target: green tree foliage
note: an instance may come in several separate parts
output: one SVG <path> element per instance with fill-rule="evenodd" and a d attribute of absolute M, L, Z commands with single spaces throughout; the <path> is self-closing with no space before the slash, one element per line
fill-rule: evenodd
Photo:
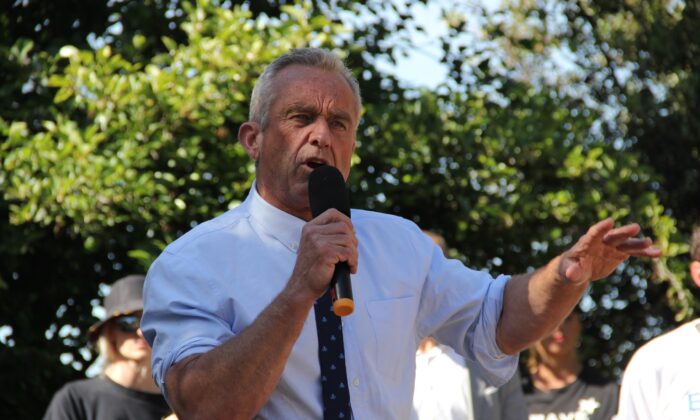
<path fill-rule="evenodd" d="M 696 315 L 700 293 L 689 280 L 687 253 L 690 227 L 699 220 L 697 203 L 700 167 L 700 144 L 698 140 L 697 79 L 698 59 L 690 52 L 698 48 L 697 26 L 700 22 L 697 2 L 647 1 L 610 2 L 593 0 L 543 1 L 513 0 L 494 12 L 472 10 L 485 32 L 477 47 L 451 42 L 445 42 L 445 61 L 450 64 L 453 73 L 492 87 L 507 97 L 510 93 L 500 87 L 507 84 L 503 79 L 523 81 L 541 91 L 553 91 L 566 97 L 580 98 L 588 110 L 599 115 L 587 129 L 590 136 L 583 144 L 604 144 L 613 159 L 632 159 L 640 172 L 631 176 L 650 179 L 645 188 L 651 195 L 632 193 L 629 198 L 656 197 L 642 206 L 647 215 L 656 214 L 648 223 L 666 255 L 651 270 L 624 273 L 625 282 L 618 284 L 616 276 L 597 287 L 602 293 L 598 302 L 618 302 L 625 312 L 638 314 L 631 318 L 606 308 L 584 320 L 586 336 L 611 338 L 604 345 L 615 349 L 613 363 L 622 367 L 632 349 L 649 337 Z M 464 11 L 454 9 L 450 36 L 454 38 L 465 31 Z M 476 66 L 463 66 L 464 50 Z M 634 288 L 624 283 L 630 280 Z"/>
<path fill-rule="evenodd" d="M 599 74 L 600 83 L 592 86 L 601 97 L 619 96 L 626 111 L 621 115 L 620 128 L 634 143 L 634 147 L 663 177 L 664 187 L 660 195 L 684 228 L 688 229 L 700 219 L 700 136 L 700 34 L 697 30 L 700 19 L 700 4 L 696 1 L 679 1 L 657 0 L 623 2 L 613 5 L 604 1 L 579 2 L 566 13 L 581 23 L 574 32 L 576 44 L 583 43 L 582 31 L 589 27 L 593 45 L 607 45 L 598 56 L 598 65 L 588 70 Z M 623 76 L 626 70 L 632 73 L 627 77 Z"/>
<path fill-rule="evenodd" d="M 551 92 L 539 92 L 526 84 L 513 82 L 507 88 L 508 104 L 494 104 L 482 92 L 441 96 L 426 92 L 417 100 L 367 108 L 366 123 L 351 184 L 367 196 L 365 205 L 413 218 L 422 226 L 443 233 L 452 247 L 452 254 L 474 267 L 485 267 L 493 272 L 508 273 L 521 272 L 543 264 L 578 238 L 592 221 L 608 217 L 623 221 L 637 221 L 647 228 L 645 234 L 667 238 L 675 229 L 674 220 L 663 214 L 663 210 L 650 186 L 654 181 L 648 168 L 639 164 L 634 154 L 620 152 L 604 142 L 589 138 L 588 133 L 593 122 L 600 116 L 575 99 L 558 97 Z M 611 375 L 618 375 L 633 349 L 674 322 L 674 317 L 686 317 L 693 313 L 693 297 L 681 283 L 671 287 L 649 284 L 654 268 L 639 261 L 633 261 L 602 282 L 595 283 L 585 301 L 587 344 L 583 349 L 591 364 L 598 364 Z M 661 245 L 669 255 L 681 252 L 683 244 L 668 242 Z M 665 259 L 657 264 L 666 269 Z"/>
<path fill-rule="evenodd" d="M 16 372 L 11 382 L 20 392 L 6 393 L 2 404 L 27 418 L 38 418 L 52 392 L 65 380 L 80 376 L 92 359 L 84 344 L 85 328 L 94 321 L 90 309 L 97 296 L 98 280 L 109 282 L 126 272 L 144 271 L 161 248 L 193 225 L 223 211 L 245 196 L 254 168 L 234 139 L 238 124 L 246 119 L 248 99 L 253 81 L 264 65 L 289 48 L 307 45 L 312 39 L 321 44 L 325 30 L 335 31 L 331 23 L 320 17 L 307 20 L 307 12 L 298 7 L 287 8 L 285 16 L 275 20 L 252 19 L 252 14 L 238 8 L 226 10 L 203 3 L 186 8 L 188 18 L 183 24 L 187 45 L 164 38 L 168 51 L 142 63 L 128 60 L 107 46 L 94 51 L 63 46 L 47 83 L 54 90 L 54 109 L 36 130 L 26 121 L 2 122 L 3 201 L 10 224 L 4 223 L 2 279 L 5 285 L 1 324 L 12 326 L 11 346 L 2 346 L 4 373 Z M 134 48 L 142 44 L 139 35 L 133 37 Z"/>
<path fill-rule="evenodd" d="M 375 55 L 401 53 L 406 16 L 393 23 L 384 19 L 384 10 L 401 16 L 403 9 L 380 2 L 334 2 L 346 12 L 365 16 L 355 28 L 348 28 L 327 3 L 246 2 L 238 6 L 201 0 L 193 4 L 177 2 L 112 2 L 91 6 L 101 10 L 90 27 L 76 26 L 81 35 L 54 38 L 8 25 L 12 18 L 3 15 L 5 30 L 16 38 L 4 45 L 2 66 L 13 71 L 0 95 L 12 105 L 0 113 L 1 190 L 0 253 L 0 367 L 3 372 L 0 417 L 39 418 L 53 392 L 66 381 L 83 376 L 94 355 L 85 343 L 85 330 L 95 320 L 91 311 L 99 302 L 98 286 L 131 272 L 143 272 L 165 245 L 197 224 L 221 213 L 245 199 L 255 168 L 235 141 L 239 125 L 247 119 L 247 103 L 254 81 L 266 64 L 290 48 L 312 45 L 338 49 L 358 73 L 366 102 L 350 181 L 353 206 L 397 213 L 447 236 L 452 255 L 475 267 L 505 274 L 533 269 L 572 243 L 591 223 L 608 216 L 649 226 L 671 256 L 684 250 L 674 241 L 675 223 L 656 197 L 660 180 L 638 154 L 618 148 L 596 129 L 604 111 L 567 92 L 523 79 L 492 65 L 495 50 L 465 48 L 456 40 L 445 39 L 445 61 L 452 69 L 450 80 L 435 92 L 404 89 L 372 65 Z M 669 324 L 672 317 L 692 314 L 692 297 L 682 285 L 662 285 L 648 283 L 653 267 L 638 260 L 622 267 L 609 279 L 595 285 L 586 301 L 589 310 L 586 352 L 612 372 L 618 371 L 633 348 Z M 49 5 L 21 12 L 25 23 L 55 14 L 54 23 L 66 17 Z M 160 23 L 149 28 L 138 20 L 127 23 L 132 15 Z M 454 20 L 453 35 L 461 30 L 460 21 Z M 113 29 L 116 22 L 125 24 L 120 32 Z"/>
<path fill-rule="evenodd" d="M 632 149 L 661 176 L 656 190 L 662 202 L 678 221 L 680 228 L 687 233 L 700 218 L 698 203 L 700 191 L 700 102 L 697 97 L 700 90 L 700 58 L 696 53 L 700 47 L 700 35 L 696 29 L 700 23 L 700 4 L 696 1 L 676 1 L 664 0 L 615 2 L 591 0 L 542 1 L 514 0 L 488 18 L 489 38 L 497 42 L 519 73 L 518 77 L 540 83 L 551 84 L 586 98 L 590 106 L 605 110 L 606 114 L 601 132 L 608 142 L 617 142 L 618 148 Z M 563 58 L 568 62 L 567 71 L 553 71 L 553 64 Z"/>

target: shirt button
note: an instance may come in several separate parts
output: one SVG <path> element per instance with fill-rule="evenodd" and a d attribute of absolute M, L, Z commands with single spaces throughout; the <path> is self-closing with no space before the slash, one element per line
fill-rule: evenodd
<path fill-rule="evenodd" d="M 352 382 L 353 386 L 358 387 L 360 383 L 359 379 L 358 378 L 354 378 Z"/>
<path fill-rule="evenodd" d="M 298 249 L 298 243 L 296 242 L 292 242 L 290 245 L 291 249 L 295 251 Z"/>

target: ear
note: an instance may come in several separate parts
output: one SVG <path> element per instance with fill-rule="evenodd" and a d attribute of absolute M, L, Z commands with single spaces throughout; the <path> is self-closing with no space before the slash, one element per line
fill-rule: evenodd
<path fill-rule="evenodd" d="M 246 152 L 253 160 L 257 162 L 259 157 L 262 139 L 262 131 L 259 124 L 255 122 L 250 121 L 243 123 L 239 129 L 238 136 L 239 141 L 246 151 Z"/>
<path fill-rule="evenodd" d="M 700 261 L 694 261 L 690 263 L 690 271 L 691 277 L 699 288 L 700 286 Z"/>

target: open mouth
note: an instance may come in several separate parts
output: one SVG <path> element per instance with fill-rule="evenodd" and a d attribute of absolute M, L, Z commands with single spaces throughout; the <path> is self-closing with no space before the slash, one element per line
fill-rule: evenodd
<path fill-rule="evenodd" d="M 313 170 L 325 165 L 325 163 L 321 161 L 317 161 L 311 160 L 312 161 L 307 161 L 306 164 L 308 166 Z"/>

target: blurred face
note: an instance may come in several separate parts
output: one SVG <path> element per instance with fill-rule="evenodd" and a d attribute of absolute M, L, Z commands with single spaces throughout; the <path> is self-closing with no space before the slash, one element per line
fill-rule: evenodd
<path fill-rule="evenodd" d="M 697 286 L 700 287 L 700 261 L 692 261 L 690 265 L 690 271 L 691 277 Z"/>
<path fill-rule="evenodd" d="M 273 80 L 273 88 L 276 93 L 268 114 L 267 128 L 260 127 L 257 123 L 249 122 L 240 128 L 239 138 L 249 155 L 258 162 L 256 178 L 258 192 L 266 201 L 283 210 L 305 220 L 311 219 L 308 198 L 308 178 L 313 169 L 321 165 L 335 166 L 347 180 L 349 173 L 356 140 L 355 133 L 358 122 L 357 105 L 350 87 L 341 75 L 312 67 L 293 65 L 282 69 Z"/>
<path fill-rule="evenodd" d="M 575 354 L 581 331 L 581 325 L 579 317 L 577 313 L 572 313 L 548 336 L 538 342 L 535 346 L 535 350 L 542 356 L 557 357 L 565 356 Z"/>
<path fill-rule="evenodd" d="M 110 334 L 110 338 L 119 357 L 128 360 L 140 362 L 149 362 L 151 355 L 151 349 L 141 333 L 140 327 L 141 312 L 130 315 L 124 316 L 113 319 L 109 322 L 106 333 Z"/>

